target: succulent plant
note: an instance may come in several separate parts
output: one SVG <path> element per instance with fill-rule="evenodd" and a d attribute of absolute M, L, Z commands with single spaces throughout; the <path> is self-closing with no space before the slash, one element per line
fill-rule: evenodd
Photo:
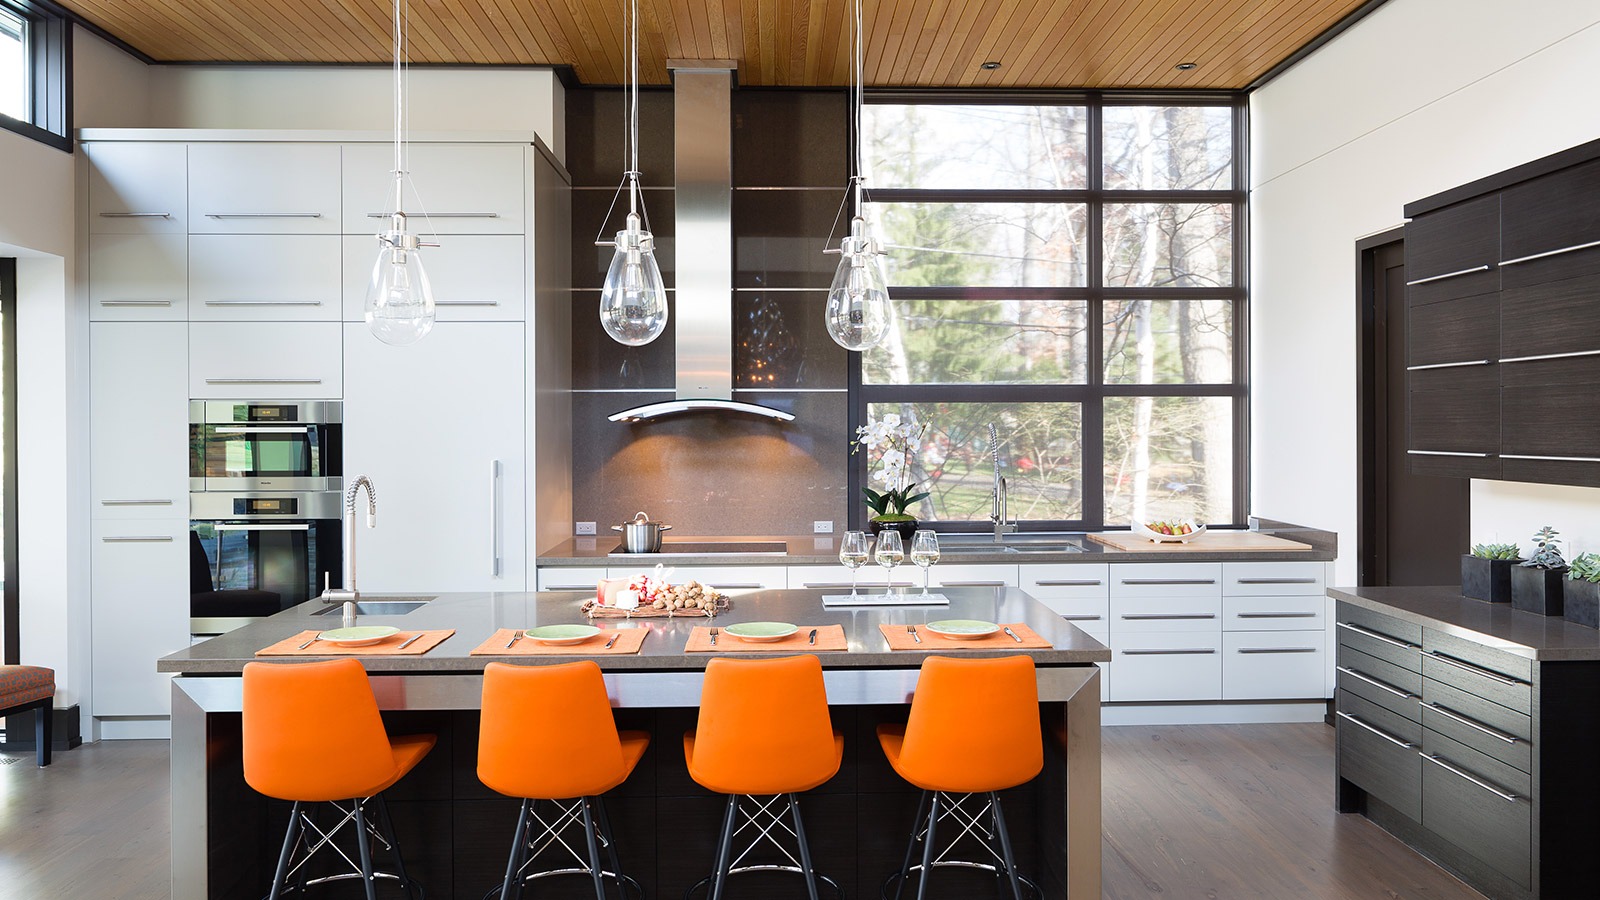
<path fill-rule="evenodd" d="M 1578 555 L 1570 562 L 1567 578 L 1574 581 L 1585 581 L 1593 583 L 1600 583 L 1600 554 L 1592 552 L 1586 552 Z"/>
<path fill-rule="evenodd" d="M 1534 535 L 1535 551 L 1531 556 L 1520 564 L 1523 567 L 1538 568 L 1550 570 L 1563 568 L 1566 564 L 1558 545 L 1560 543 L 1556 538 L 1559 533 L 1550 526 L 1544 526 Z"/>
<path fill-rule="evenodd" d="M 1492 560 L 1521 560 L 1520 550 L 1517 545 L 1509 543 L 1481 543 L 1472 547 L 1470 554 L 1474 557 Z"/>

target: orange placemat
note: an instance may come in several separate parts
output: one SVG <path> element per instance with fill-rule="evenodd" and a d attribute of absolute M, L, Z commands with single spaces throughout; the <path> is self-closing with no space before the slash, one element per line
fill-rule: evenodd
<path fill-rule="evenodd" d="M 844 651 L 849 648 L 842 624 L 814 626 L 800 626 L 796 633 L 778 641 L 764 642 L 743 641 L 726 633 L 725 627 L 721 627 L 716 646 L 712 646 L 710 639 L 711 626 L 698 626 L 694 627 L 683 652 L 799 652 Z M 809 643 L 809 634 L 814 627 L 817 632 L 816 644 Z"/>
<path fill-rule="evenodd" d="M 523 636 L 508 648 L 507 643 L 523 629 L 499 629 L 487 640 L 471 651 L 469 655 L 480 656 L 528 656 L 549 655 L 582 656 L 630 654 L 638 653 L 649 630 L 645 628 L 603 628 L 601 634 L 582 643 L 571 645 L 546 645 Z M 617 640 L 608 650 L 604 647 L 613 635 Z"/>
<path fill-rule="evenodd" d="M 922 625 L 917 625 L 917 633 L 923 639 L 919 644 L 904 625 L 879 624 L 879 628 L 891 650 L 909 650 L 918 651 L 1036 649 L 1049 649 L 1054 645 L 1043 638 L 1025 624 L 1011 623 L 1002 626 L 1011 628 L 1022 641 L 1018 642 L 1002 631 L 975 640 L 961 640 L 948 638 L 935 634 Z"/>
<path fill-rule="evenodd" d="M 423 655 L 456 633 L 454 629 L 426 631 L 403 630 L 377 644 L 358 647 L 340 647 L 324 641 L 316 641 L 301 650 L 299 646 L 319 634 L 319 630 L 307 630 L 256 652 L 255 656 L 278 656 L 301 657 L 403 655 Z M 402 650 L 399 646 L 420 633 L 421 637 Z"/>

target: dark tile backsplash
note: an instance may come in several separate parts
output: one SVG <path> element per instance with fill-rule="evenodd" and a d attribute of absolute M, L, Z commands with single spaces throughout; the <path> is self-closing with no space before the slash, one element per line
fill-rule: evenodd
<path fill-rule="evenodd" d="M 742 388 L 843 389 L 847 387 L 848 355 L 827 333 L 824 320 L 827 291 L 740 291 L 735 294 L 735 384 Z"/>
<path fill-rule="evenodd" d="M 734 186 L 786 186 L 838 187 L 842 192 L 848 172 L 847 144 L 848 100 L 845 90 L 827 91 L 735 91 L 732 97 L 733 182 Z"/>

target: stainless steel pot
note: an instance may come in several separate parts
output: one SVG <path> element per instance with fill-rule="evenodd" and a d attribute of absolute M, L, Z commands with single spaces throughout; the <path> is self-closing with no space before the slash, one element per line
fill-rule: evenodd
<path fill-rule="evenodd" d="M 612 530 L 621 532 L 624 551 L 631 553 L 652 553 L 660 551 L 662 543 L 662 533 L 673 528 L 668 524 L 663 524 L 651 521 L 645 512 L 639 511 L 633 521 L 619 525 L 612 525 Z"/>

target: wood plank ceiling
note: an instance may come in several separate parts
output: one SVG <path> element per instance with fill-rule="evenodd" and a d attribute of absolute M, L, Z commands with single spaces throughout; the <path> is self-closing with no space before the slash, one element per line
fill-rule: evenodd
<path fill-rule="evenodd" d="M 873 86 L 930 86 L 1241 89 L 1363 4 L 1363 0 L 865 0 L 866 79 Z M 381 63 L 390 59 L 390 2 L 376 0 L 62 0 L 63 5 L 155 60 L 163 62 Z M 848 0 L 641 0 L 641 81 L 666 84 L 666 59 L 737 59 L 741 83 L 756 85 L 846 85 L 849 60 Z M 624 79 L 623 0 L 410 0 L 410 58 L 417 63 L 569 65 L 585 84 L 618 84 Z M 1191 72 L 1173 68 L 1184 61 L 1198 64 Z M 988 60 L 1002 63 L 995 71 L 980 68 Z"/>

